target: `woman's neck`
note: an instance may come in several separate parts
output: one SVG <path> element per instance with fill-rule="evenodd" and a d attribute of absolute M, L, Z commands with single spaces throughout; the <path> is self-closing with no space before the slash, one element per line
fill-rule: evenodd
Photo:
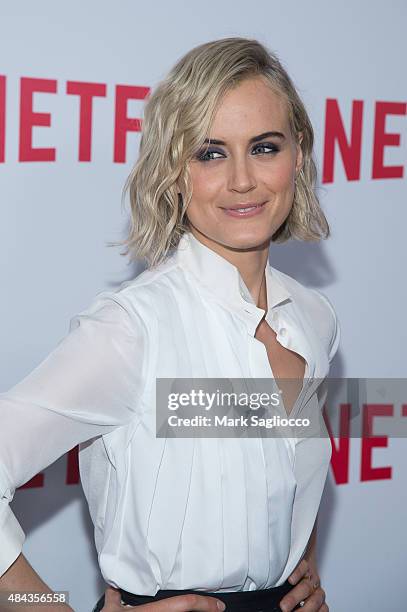
<path fill-rule="evenodd" d="M 195 238 L 231 263 L 238 269 L 240 274 L 256 305 L 260 308 L 267 310 L 267 296 L 265 274 L 265 270 L 268 258 L 269 250 L 269 242 L 268 242 L 253 249 L 241 250 L 229 247 L 209 238 L 194 228 L 190 229 Z"/>

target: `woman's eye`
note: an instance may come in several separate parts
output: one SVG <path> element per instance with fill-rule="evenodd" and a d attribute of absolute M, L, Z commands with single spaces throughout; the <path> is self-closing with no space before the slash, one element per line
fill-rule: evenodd
<path fill-rule="evenodd" d="M 214 150 L 209 150 L 198 153 L 197 158 L 200 161 L 206 162 L 215 159 L 219 159 L 215 157 L 207 157 L 216 154 L 222 155 L 222 153 L 218 151 Z"/>
<path fill-rule="evenodd" d="M 198 161 L 206 162 L 220 158 L 218 157 L 213 157 L 216 155 L 225 156 L 222 152 L 212 149 L 204 150 L 200 152 L 195 156 Z M 256 145 L 251 151 L 260 151 L 261 154 L 269 154 L 276 153 L 280 150 L 279 147 L 271 143 L 262 143 Z"/>
<path fill-rule="evenodd" d="M 254 147 L 253 151 L 260 149 L 269 149 L 269 151 L 266 151 L 264 150 L 260 152 L 264 153 L 275 153 L 279 151 L 279 148 L 275 145 L 271 143 L 262 143 L 264 144 L 259 144 Z"/>

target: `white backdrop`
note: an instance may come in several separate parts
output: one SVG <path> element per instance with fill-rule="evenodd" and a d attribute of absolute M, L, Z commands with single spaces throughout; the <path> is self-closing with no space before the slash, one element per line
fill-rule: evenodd
<path fill-rule="evenodd" d="M 122 185 L 138 152 L 139 133 L 126 131 L 120 96 L 128 90 L 116 86 L 152 88 L 180 56 L 199 43 L 232 35 L 255 37 L 275 51 L 287 68 L 307 106 L 316 134 L 315 154 L 321 175 L 320 197 L 332 229 L 332 238 L 320 244 L 295 243 L 271 248 L 271 264 L 326 293 L 335 305 L 342 327 L 342 343 L 330 376 L 406 377 L 405 271 L 406 183 L 406 78 L 405 74 L 407 6 L 403 0 L 346 2 L 258 0 L 252 4 L 241 0 L 149 2 L 72 1 L 68 2 L 0 0 L 0 171 L 1 205 L 0 244 L 2 297 L 0 301 L 1 343 L 0 391 L 4 391 L 34 368 L 67 332 L 70 317 L 87 306 L 97 292 L 114 287 L 141 271 L 119 256 L 119 249 L 106 248 L 106 241 L 124 237 L 126 217 L 121 215 L 120 200 Z M 350 441 L 348 477 L 340 484 L 331 468 L 320 511 L 318 544 L 322 582 L 332 612 L 399 612 L 407 600 L 405 526 L 406 490 L 405 439 L 398 438 L 373 451 L 373 466 L 391 466 L 390 476 L 368 481 L 360 479 L 361 445 L 357 438 Z M 71 605 L 79 612 L 89 612 L 102 591 L 87 507 L 72 468 L 73 484 L 66 484 L 67 464 L 66 455 L 45 471 L 43 482 L 17 491 L 12 506 L 28 537 L 23 551 L 42 577 L 54 590 L 70 590 Z M 79 161 L 79 95 L 68 94 L 68 82 L 99 84 L 93 106 L 90 155 L 83 147 Z M 32 147 L 56 150 L 30 154 L 30 86 L 43 91 L 33 95 L 33 112 L 48 114 L 32 118 Z M 349 151 L 334 142 L 334 158 L 330 169 L 330 141 L 342 124 Z M 127 113 L 130 118 L 141 117 L 141 100 L 128 101 Z M 84 148 L 86 128 L 83 124 L 81 135 Z M 144 89 L 131 91 L 142 98 Z"/>

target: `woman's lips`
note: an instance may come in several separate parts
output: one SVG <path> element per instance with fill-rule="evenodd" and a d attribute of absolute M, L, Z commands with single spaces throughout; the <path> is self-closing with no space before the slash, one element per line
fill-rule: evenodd
<path fill-rule="evenodd" d="M 246 218 L 255 216 L 261 213 L 265 207 L 266 201 L 263 204 L 252 207 L 248 207 L 244 210 L 232 209 L 225 209 L 227 208 L 222 209 L 227 215 L 232 217 L 239 218 Z"/>

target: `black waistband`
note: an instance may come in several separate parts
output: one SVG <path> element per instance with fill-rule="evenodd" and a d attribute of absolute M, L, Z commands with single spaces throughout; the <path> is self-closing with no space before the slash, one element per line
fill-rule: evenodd
<path fill-rule="evenodd" d="M 226 612 L 282 612 L 278 604 L 284 596 L 294 587 L 287 581 L 280 586 L 267 589 L 263 589 L 252 591 L 218 592 L 212 592 L 192 590 L 159 590 L 155 596 L 136 595 L 120 589 L 122 600 L 126 604 L 135 606 L 152 602 L 178 595 L 182 595 L 190 593 L 208 596 L 212 596 L 223 601 L 226 605 Z M 294 609 L 300 609 L 299 606 Z"/>

